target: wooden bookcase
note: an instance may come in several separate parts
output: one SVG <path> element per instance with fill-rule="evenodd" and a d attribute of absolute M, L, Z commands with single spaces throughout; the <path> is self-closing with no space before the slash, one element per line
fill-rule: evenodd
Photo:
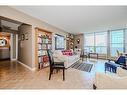
<path fill-rule="evenodd" d="M 36 38 L 35 42 L 36 44 L 36 50 L 35 48 L 36 56 L 35 60 L 36 64 L 36 67 L 39 69 L 41 69 L 49 66 L 48 56 L 47 55 L 47 51 L 48 49 L 52 49 L 52 32 L 49 32 L 49 31 L 38 28 L 35 28 L 36 32 L 35 35 L 36 33 L 35 37 L 36 35 L 35 39 Z"/>

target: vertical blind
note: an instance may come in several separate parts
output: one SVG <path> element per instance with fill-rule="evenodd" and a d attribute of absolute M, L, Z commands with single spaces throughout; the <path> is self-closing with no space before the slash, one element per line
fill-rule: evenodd
<path fill-rule="evenodd" d="M 111 56 L 116 56 L 117 54 L 116 50 L 117 51 L 118 50 L 120 52 L 124 52 L 124 30 L 113 30 L 115 31 L 111 31 L 110 34 L 110 52 Z"/>
<path fill-rule="evenodd" d="M 109 55 L 114 57 L 117 56 L 117 51 L 116 53 L 117 49 L 119 52 L 124 52 L 125 50 L 125 41 L 124 43 L 125 39 L 124 35 L 125 33 L 125 29 L 121 29 L 119 30 L 113 30 L 108 32 L 110 33 L 106 32 L 98 32 L 88 33 L 84 34 L 84 49 L 88 52 L 95 52 L 101 54 L 106 54 L 109 52 L 106 50 L 110 50 Z M 109 41 L 109 45 L 108 47 L 108 42 L 106 41 Z M 108 48 L 110 49 L 107 49 Z"/>
<path fill-rule="evenodd" d="M 85 37 L 85 42 L 84 40 L 85 44 L 84 43 L 85 46 L 85 50 L 88 52 L 93 52 L 102 53 L 106 54 L 107 52 L 107 32 L 99 32 L 95 33 L 85 34 L 84 39 Z"/>

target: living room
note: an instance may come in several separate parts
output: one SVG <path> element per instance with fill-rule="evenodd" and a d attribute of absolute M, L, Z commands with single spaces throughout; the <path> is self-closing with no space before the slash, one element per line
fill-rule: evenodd
<path fill-rule="evenodd" d="M 126 6 L 65 6 L 0 6 L 0 20 L 6 20 L 10 22 L 17 22 L 21 23 L 19 27 L 18 39 L 18 43 L 17 47 L 18 49 L 17 60 L 6 60 L 0 62 L 1 74 L 0 88 L 3 89 L 65 89 L 116 89 L 127 88 L 127 85 L 125 84 L 126 78 L 123 78 L 126 73 L 127 66 L 126 68 L 127 41 L 126 37 L 127 33 L 126 25 L 127 19 Z M 111 65 L 109 61 L 112 60 L 123 57 L 121 62 L 116 64 L 115 61 Z M 59 63 L 59 64 L 52 66 L 51 63 Z M 107 83 L 102 83 L 105 79 Z M 118 80 L 119 77 L 122 80 Z M 5 84 L 4 81 L 8 81 Z"/>

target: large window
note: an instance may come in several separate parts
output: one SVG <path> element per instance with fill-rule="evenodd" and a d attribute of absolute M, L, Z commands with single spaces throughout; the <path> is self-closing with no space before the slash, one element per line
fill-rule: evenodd
<path fill-rule="evenodd" d="M 111 31 L 110 34 L 110 55 L 113 56 L 117 56 L 117 51 L 116 53 L 117 49 L 119 52 L 124 52 L 124 30 L 113 30 L 115 31 Z"/>
<path fill-rule="evenodd" d="M 88 52 L 96 52 L 102 54 L 102 53 L 105 54 L 107 53 L 107 32 L 99 32 L 95 33 L 85 34 L 84 38 L 85 36 L 85 50 Z"/>
<path fill-rule="evenodd" d="M 64 36 L 56 34 L 55 37 L 55 49 L 58 50 L 63 50 L 65 47 Z"/>
<path fill-rule="evenodd" d="M 127 48 L 127 44 L 126 46 L 125 41 L 127 41 L 125 38 L 127 34 L 125 31 L 127 30 L 125 29 L 120 29 L 118 30 L 113 30 L 105 32 L 96 32 L 84 34 L 84 49 L 88 51 L 86 52 L 95 52 L 101 54 L 107 54 L 111 56 L 112 57 L 116 57 L 117 55 L 117 50 L 122 53 L 126 51 L 125 48 Z"/>
<path fill-rule="evenodd" d="M 103 54 L 107 54 L 107 32 L 97 32 L 99 33 L 95 33 L 95 49 L 97 53 Z"/>
<path fill-rule="evenodd" d="M 86 34 L 85 37 L 85 50 L 88 52 L 94 52 L 94 34 L 92 33 L 88 34 Z"/>

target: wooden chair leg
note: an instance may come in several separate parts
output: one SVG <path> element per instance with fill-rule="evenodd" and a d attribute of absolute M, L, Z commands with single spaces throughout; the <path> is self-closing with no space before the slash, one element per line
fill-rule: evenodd
<path fill-rule="evenodd" d="M 50 71 L 49 80 L 51 79 L 51 73 Z"/>
<path fill-rule="evenodd" d="M 63 82 L 65 79 L 65 69 L 63 69 Z"/>
<path fill-rule="evenodd" d="M 53 72 L 53 70 L 50 70 L 49 81 L 51 79 L 51 75 Z"/>

